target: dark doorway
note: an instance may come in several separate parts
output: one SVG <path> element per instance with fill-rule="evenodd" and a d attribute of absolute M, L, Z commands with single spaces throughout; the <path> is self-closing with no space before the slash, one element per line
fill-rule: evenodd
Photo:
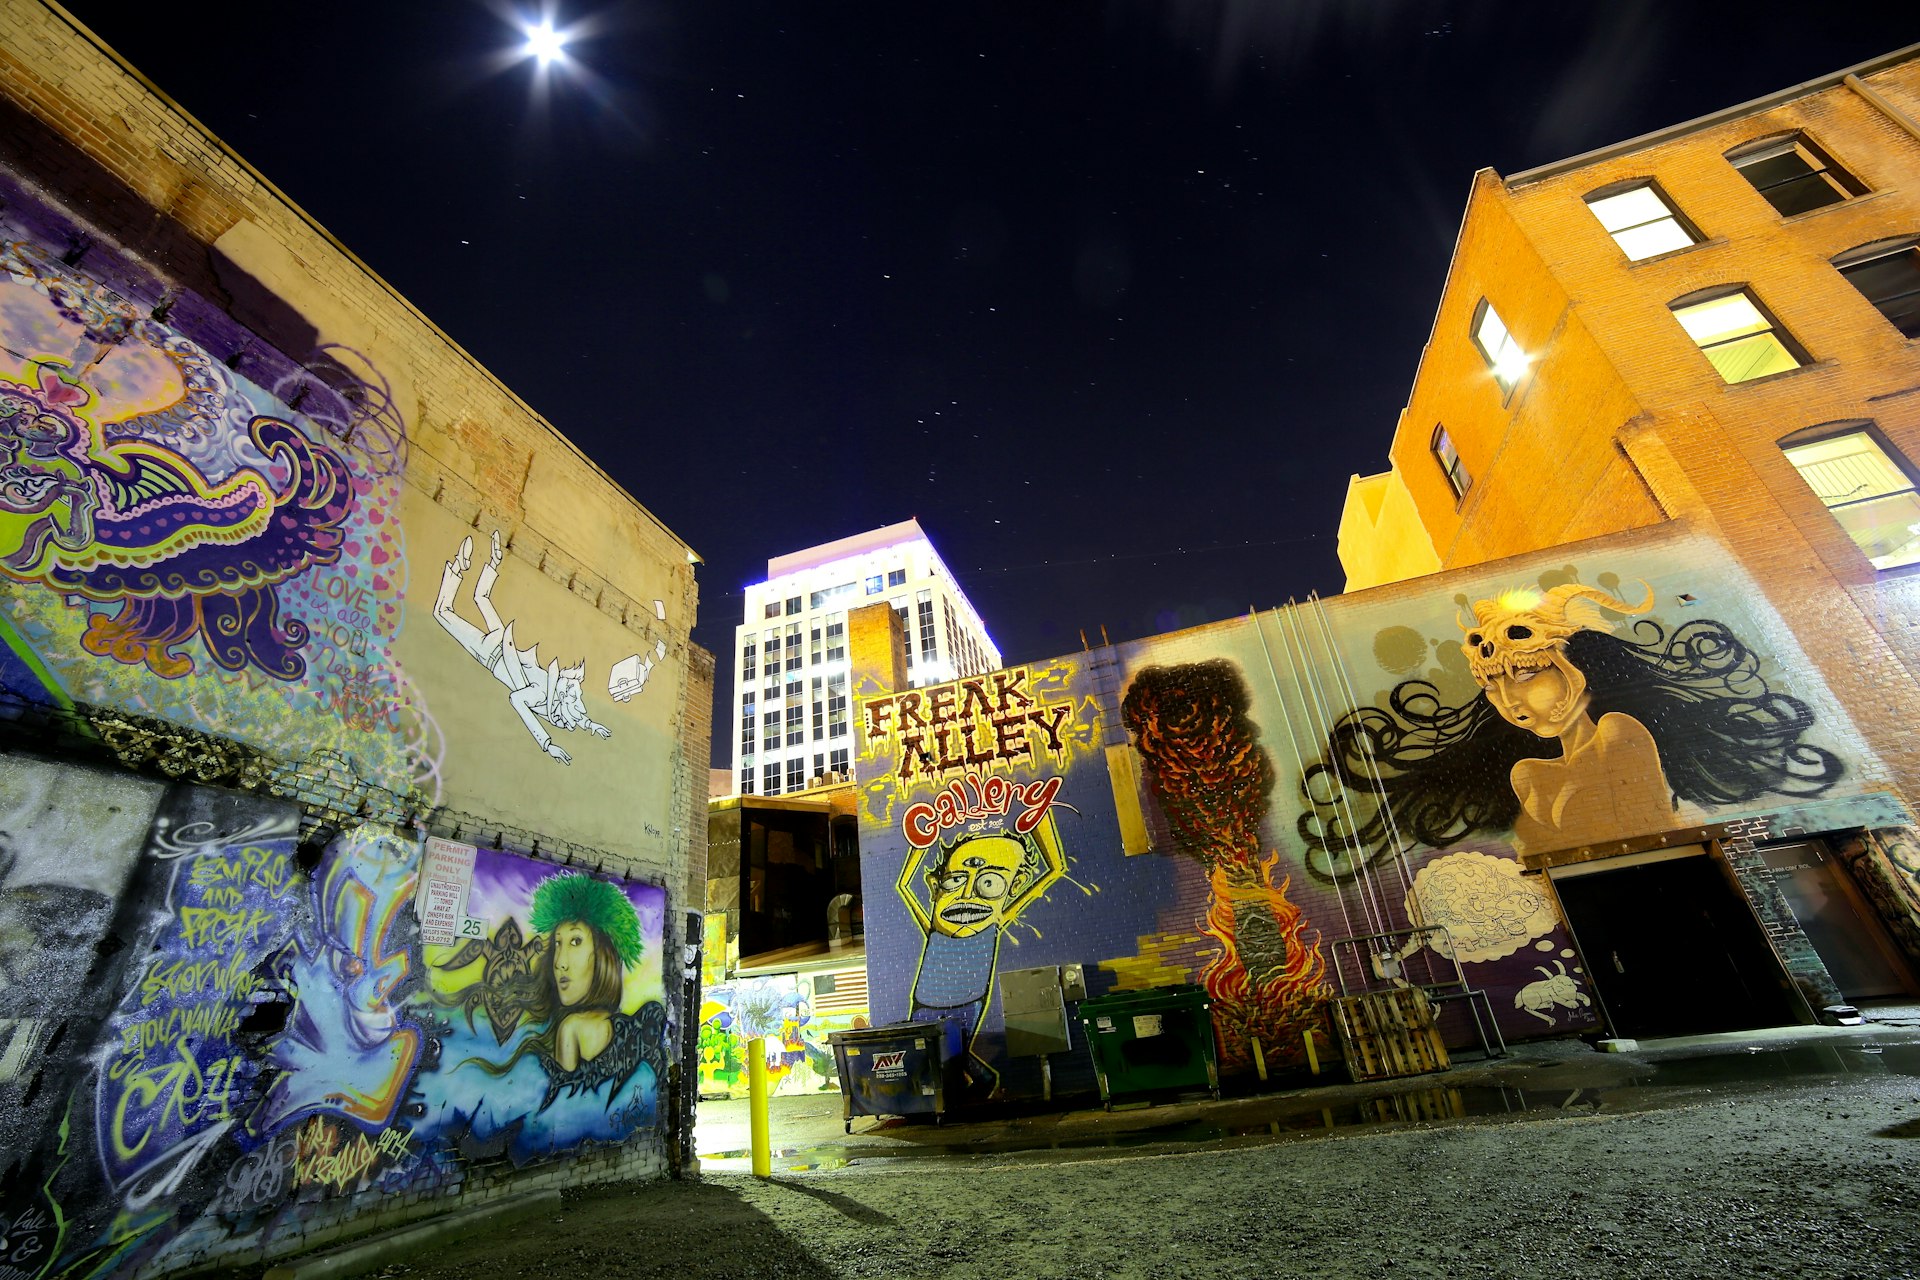
<path fill-rule="evenodd" d="M 1780 966 L 1751 911 L 1719 863 L 1703 852 L 1640 862 L 1615 869 L 1568 868 L 1553 872 L 1553 883 L 1617 1036 L 1639 1038 L 1710 1033 L 1803 1022 Z"/>
<path fill-rule="evenodd" d="M 1897 950 L 1849 875 L 1823 842 L 1808 841 L 1764 847 L 1761 851 L 1774 880 L 1845 998 L 1859 1000 L 1900 996 L 1912 992 L 1911 978 Z"/>

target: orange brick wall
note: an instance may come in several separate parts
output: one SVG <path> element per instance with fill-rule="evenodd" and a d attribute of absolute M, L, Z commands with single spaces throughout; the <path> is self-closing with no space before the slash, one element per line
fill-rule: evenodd
<path fill-rule="evenodd" d="M 1717 533 L 1786 621 L 1905 789 L 1920 786 L 1920 751 L 1909 725 L 1920 700 L 1920 576 L 1875 571 L 1778 449 L 1781 436 L 1827 422 L 1868 419 L 1911 461 L 1920 462 L 1920 345 L 1905 339 L 1829 264 L 1834 255 L 1882 238 L 1920 234 L 1920 141 L 1850 88 L 1842 85 L 1595 162 L 1507 182 L 1488 171 L 1478 175 L 1436 328 L 1391 452 L 1449 569 L 1684 516 Z M 1671 300 L 1718 285 L 1747 285 L 1812 357 L 1805 368 L 1744 384 L 1726 385 L 1670 313 Z M 1724 158 L 1725 151 L 1751 139 L 1799 128 L 1870 188 L 1867 196 L 1784 220 Z M 1690 249 L 1630 264 L 1584 203 L 1586 194 L 1622 180 L 1651 177 L 1705 239 Z M 1537 362 L 1504 403 L 1468 333 L 1475 305 L 1485 295 Z M 1434 422 L 1445 422 L 1477 483 L 1457 509 L 1427 446 Z M 1920 63 L 1910 62 L 1867 76 L 1867 83 L 1899 107 L 1920 114 Z"/>

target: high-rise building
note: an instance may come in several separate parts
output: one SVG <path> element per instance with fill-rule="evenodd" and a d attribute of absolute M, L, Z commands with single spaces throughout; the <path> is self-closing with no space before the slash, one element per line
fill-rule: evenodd
<path fill-rule="evenodd" d="M 980 617 L 916 521 L 911 519 L 768 560 L 766 581 L 746 587 L 744 614 L 734 645 L 733 780 L 736 794 L 778 795 L 802 790 L 822 775 L 850 776 L 851 745 L 847 613 L 864 605 L 887 602 L 903 620 L 906 672 L 914 687 L 997 669 L 1002 660 Z"/>

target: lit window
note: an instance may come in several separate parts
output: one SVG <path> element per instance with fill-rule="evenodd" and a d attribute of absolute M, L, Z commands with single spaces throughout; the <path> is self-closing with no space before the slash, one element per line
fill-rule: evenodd
<path fill-rule="evenodd" d="M 869 595 L 881 594 L 883 588 L 883 580 L 881 576 L 875 575 L 865 579 L 865 592 Z"/>
<path fill-rule="evenodd" d="M 1865 193 L 1866 188 L 1803 135 L 1796 134 L 1734 149 L 1726 154 L 1727 159 L 1782 216 L 1790 216 L 1839 203 Z"/>
<path fill-rule="evenodd" d="M 1477 310 L 1472 331 L 1473 340 L 1489 366 L 1503 393 L 1510 392 L 1528 367 L 1526 355 L 1491 305 L 1483 299 Z"/>
<path fill-rule="evenodd" d="M 1839 523 L 1876 568 L 1885 569 L 1920 563 L 1920 495 L 1916 495 L 1913 478 L 1890 451 L 1864 425 L 1801 444 L 1783 444 L 1783 452 Z"/>
<path fill-rule="evenodd" d="M 1630 260 L 1639 261 L 1696 244 L 1700 238 L 1681 219 L 1659 190 L 1650 181 L 1614 193 L 1586 197 L 1589 208 Z"/>
<path fill-rule="evenodd" d="M 1441 468 L 1456 499 L 1462 498 L 1471 484 L 1471 478 L 1443 425 L 1436 425 L 1430 447 Z"/>
<path fill-rule="evenodd" d="M 1738 383 L 1797 368 L 1804 362 L 1804 354 L 1791 344 L 1791 339 L 1746 290 L 1737 290 L 1697 301 L 1671 303 L 1674 315 L 1727 383 Z"/>
<path fill-rule="evenodd" d="M 1870 246 L 1852 251 L 1834 260 L 1835 267 L 1907 338 L 1920 337 L 1920 244 L 1909 240 L 1899 243 Z"/>
<path fill-rule="evenodd" d="M 845 631 L 846 625 L 844 613 L 827 614 L 826 639 L 826 658 L 828 662 L 840 662 L 846 659 Z"/>
<path fill-rule="evenodd" d="M 781 607 L 780 602 L 776 601 L 766 605 L 764 611 L 764 618 L 776 618 L 781 616 Z"/>

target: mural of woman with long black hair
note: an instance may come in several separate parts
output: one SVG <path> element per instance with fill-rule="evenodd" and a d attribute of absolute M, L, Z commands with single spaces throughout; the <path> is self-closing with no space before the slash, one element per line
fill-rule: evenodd
<path fill-rule="evenodd" d="M 1307 769 L 1301 783 L 1307 804 L 1298 824 L 1311 873 L 1324 880 L 1342 879 L 1392 851 L 1396 829 L 1401 843 L 1443 847 L 1479 833 L 1512 831 L 1509 842 L 1519 852 L 1540 852 L 1672 829 L 1681 799 L 1710 809 L 1767 796 L 1814 797 L 1829 791 L 1844 769 L 1835 754 L 1801 740 L 1815 721 L 1807 703 L 1769 688 L 1758 657 L 1724 623 L 1700 618 L 1670 630 L 1647 618 L 1636 622 L 1627 638 L 1614 635 L 1601 610 L 1628 617 L 1649 611 L 1653 597 L 1631 605 L 1596 587 L 1569 583 L 1546 592 L 1514 591 L 1475 603 L 1462 648 L 1481 694 L 1462 705 L 1450 705 L 1431 682 L 1410 679 L 1390 691 L 1386 708 L 1358 707 L 1336 721 L 1321 760 Z"/>

